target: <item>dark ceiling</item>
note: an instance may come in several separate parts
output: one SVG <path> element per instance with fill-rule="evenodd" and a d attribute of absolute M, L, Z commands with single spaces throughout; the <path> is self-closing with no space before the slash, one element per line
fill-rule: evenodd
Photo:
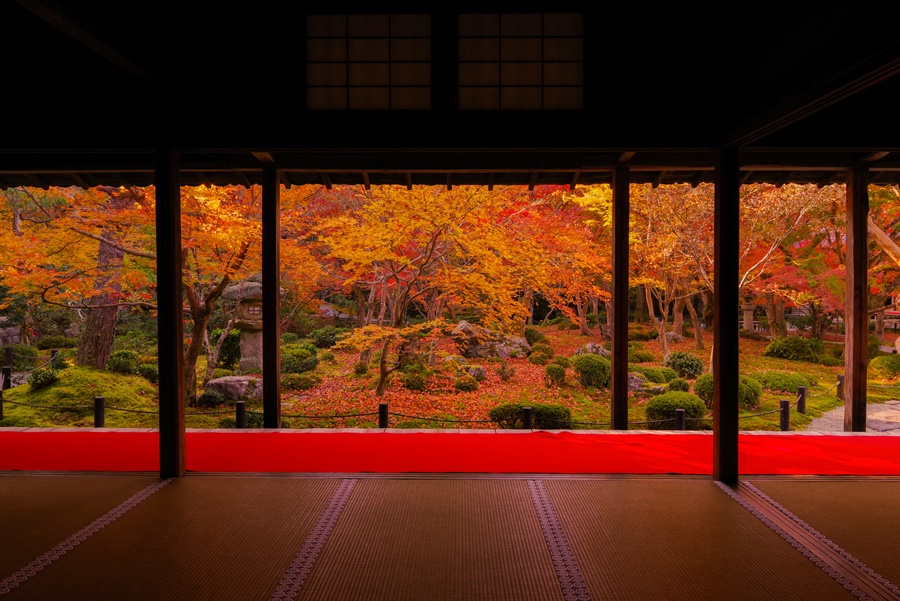
<path fill-rule="evenodd" d="M 607 182 L 616 166 L 630 166 L 633 181 L 659 183 L 711 181 L 717 148 L 738 146 L 744 181 L 842 183 L 847 167 L 866 160 L 874 183 L 900 182 L 900 39 L 894 26 L 900 5 L 870 2 L 727 3 L 706 12 L 680 4 L 652 9 L 642 3 L 526 2 L 463 2 L 427 4 L 436 38 L 448 34 L 460 13 L 571 12 L 584 14 L 584 106 L 582 110 L 536 111 L 473 111 L 456 109 L 454 53 L 434 51 L 431 111 L 324 111 L 306 109 L 306 14 L 423 12 L 422 3 L 348 2 L 164 3 L 146 0 L 55 3 L 48 0 L 17 0 L 0 4 L 4 131 L 0 141 L 0 186 L 37 185 L 151 184 L 155 147 L 180 149 L 185 184 L 258 183 L 263 164 L 273 164 L 284 171 L 285 183 L 450 184 L 567 184 Z"/>

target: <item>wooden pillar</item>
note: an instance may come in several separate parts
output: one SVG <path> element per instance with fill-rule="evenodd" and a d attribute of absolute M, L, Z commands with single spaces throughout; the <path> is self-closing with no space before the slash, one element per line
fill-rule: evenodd
<path fill-rule="evenodd" d="M 713 478 L 726 483 L 736 483 L 738 479 L 738 393 L 739 371 L 738 338 L 739 323 L 738 316 L 740 303 L 738 287 L 739 281 L 739 195 L 740 185 L 738 151 L 732 147 L 719 150 L 715 174 L 714 247 L 714 349 L 713 354 L 714 380 L 713 437 Z"/>
<path fill-rule="evenodd" d="M 868 320 L 868 244 L 867 221 L 869 207 L 868 194 L 868 166 L 857 163 L 848 173 L 846 189 L 846 253 L 845 346 L 845 397 L 844 430 L 850 432 L 866 432 L 866 400 Z"/>
<path fill-rule="evenodd" d="M 263 408 L 265 428 L 281 428 L 280 379 L 280 232 L 280 175 L 275 167 L 264 167 L 263 173 L 262 216 L 262 267 L 263 377 Z"/>
<path fill-rule="evenodd" d="M 612 337 L 611 410 L 611 427 L 615 430 L 628 430 L 628 311 L 629 259 L 630 175 L 627 167 L 617 167 L 613 175 L 613 207 L 612 292 L 613 329 L 611 333 Z"/>
<path fill-rule="evenodd" d="M 182 476 L 185 472 L 185 444 L 183 330 L 182 268 L 181 229 L 180 169 L 178 153 L 170 149 L 159 149 L 156 158 L 156 179 L 155 183 L 157 264 L 159 411 L 160 477 L 165 478 Z"/>

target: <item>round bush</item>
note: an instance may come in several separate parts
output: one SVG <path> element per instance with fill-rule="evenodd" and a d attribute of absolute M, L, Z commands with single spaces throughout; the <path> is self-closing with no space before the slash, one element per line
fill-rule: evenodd
<path fill-rule="evenodd" d="M 219 367 L 233 370 L 239 362 L 241 357 L 240 344 L 240 331 L 232 329 L 222 344 L 217 360 L 216 367 Z M 213 345 L 217 344 L 218 340 L 225 331 L 222 329 L 214 329 L 210 336 L 210 344 Z"/>
<path fill-rule="evenodd" d="M 466 392 L 474 391 L 478 389 L 478 381 L 473 377 L 466 374 L 456 379 L 453 385 L 456 390 Z"/>
<path fill-rule="evenodd" d="M 280 341 L 282 345 L 286 345 L 291 344 L 296 342 L 301 338 L 297 334 L 292 332 L 289 332 L 281 335 Z"/>
<path fill-rule="evenodd" d="M 553 348 L 548 345 L 543 343 L 537 343 L 532 346 L 532 350 L 529 356 L 529 362 L 536 365 L 545 365 L 550 362 L 554 354 Z"/>
<path fill-rule="evenodd" d="M 799 336 L 787 336 L 773 339 L 766 348 L 763 354 L 767 356 L 792 360 L 805 361 L 817 361 L 819 356 L 824 351 L 824 344 L 821 340 L 813 338 L 807 338 Z"/>
<path fill-rule="evenodd" d="M 868 369 L 870 376 L 878 379 L 889 380 L 896 378 L 900 373 L 900 355 L 884 355 L 876 357 L 870 360 Z"/>
<path fill-rule="evenodd" d="M 282 376 L 281 383 L 283 389 L 292 390 L 307 390 L 313 388 L 320 383 L 321 380 L 313 374 L 309 373 L 302 373 L 298 374 L 287 374 Z"/>
<path fill-rule="evenodd" d="M 672 391 L 679 391 L 688 392 L 690 389 L 690 385 L 688 381 L 680 378 L 677 378 L 668 383 L 668 389 Z"/>
<path fill-rule="evenodd" d="M 559 404 L 532 404 L 532 427 L 540 429 L 563 429 L 570 426 L 571 410 L 563 405 Z M 516 403 L 498 405 L 489 411 L 489 418 L 498 424 L 501 429 L 520 429 L 524 427 L 523 420 L 523 409 L 528 404 Z"/>
<path fill-rule="evenodd" d="M 574 360 L 574 368 L 579 375 L 580 383 L 586 387 L 593 387 L 598 388 L 607 386 L 609 382 L 611 367 L 609 360 L 598 355 L 590 354 L 578 355 Z"/>
<path fill-rule="evenodd" d="M 321 361 L 332 364 L 336 363 L 336 357 L 334 353 L 329 351 L 321 353 Z"/>
<path fill-rule="evenodd" d="M 50 368 L 56 371 L 61 371 L 67 369 L 69 365 L 62 353 L 58 353 L 53 357 L 51 359 L 49 365 Z"/>
<path fill-rule="evenodd" d="M 665 420 L 674 420 L 676 413 L 676 409 L 684 409 L 686 419 L 697 419 L 706 416 L 707 409 L 702 400 L 697 396 L 688 392 L 670 391 L 650 399 L 646 406 L 646 413 L 648 421 L 659 422 L 653 426 L 658 429 L 675 429 L 674 421 L 662 421 Z M 699 429 L 701 422 L 686 421 L 686 429 Z"/>
<path fill-rule="evenodd" d="M 77 345 L 77 338 L 71 338 L 63 336 L 52 335 L 42 337 L 36 344 L 37 348 L 41 350 L 75 348 Z"/>
<path fill-rule="evenodd" d="M 537 328 L 533 326 L 526 326 L 524 329 L 524 336 L 529 344 L 529 345 L 533 345 L 538 342 L 546 338 L 544 334 Z"/>
<path fill-rule="evenodd" d="M 677 373 L 679 377 L 693 379 L 700 375 L 703 371 L 703 364 L 701 359 L 690 353 L 681 351 L 677 351 L 669 354 L 664 361 L 664 365 L 672 369 Z"/>
<path fill-rule="evenodd" d="M 759 381 L 751 377 L 744 375 L 739 376 L 738 391 L 738 404 L 740 409 L 745 410 L 752 410 L 758 407 L 762 392 L 763 387 Z M 703 374 L 694 383 L 694 392 L 704 403 L 707 408 L 712 408 L 713 404 L 714 390 L 714 378 L 712 374 Z"/>
<path fill-rule="evenodd" d="M 159 378 L 158 366 L 149 364 L 145 364 L 138 367 L 138 374 L 140 375 L 152 383 L 157 383 Z"/>
<path fill-rule="evenodd" d="M 129 350 L 120 350 L 112 353 L 108 359 L 106 366 L 107 369 L 116 373 L 127 374 L 136 374 L 138 370 L 138 355 L 135 351 Z"/>
<path fill-rule="evenodd" d="M 820 364 L 826 367 L 836 367 L 844 365 L 844 360 L 830 356 L 824 356 L 820 358 Z"/>
<path fill-rule="evenodd" d="M 550 363 L 545 368 L 545 382 L 548 387 L 553 386 L 563 386 L 565 382 L 566 371 L 564 367 L 554 363 Z"/>
<path fill-rule="evenodd" d="M 570 367 L 571 362 L 569 358 L 562 356 L 557 356 L 552 359 L 551 363 L 558 365 L 564 369 Z"/>
<path fill-rule="evenodd" d="M 220 378 L 234 375 L 233 370 L 222 368 L 215 368 L 213 372 L 213 379 L 217 379 Z"/>
<path fill-rule="evenodd" d="M 776 391 L 791 393 L 796 393 L 799 386 L 809 386 L 810 384 L 806 378 L 799 374 L 791 372 L 771 371 L 765 372 L 758 372 L 751 374 L 751 377 L 760 383 L 765 390 Z"/>
<path fill-rule="evenodd" d="M 197 397 L 195 404 L 200 407 L 217 407 L 225 402 L 225 398 L 223 394 L 213 390 L 207 390 Z"/>
<path fill-rule="evenodd" d="M 628 361 L 631 363 L 643 363 L 650 362 L 654 360 L 654 355 L 652 352 L 639 349 L 630 349 L 628 355 Z"/>
<path fill-rule="evenodd" d="M 664 384 L 668 381 L 664 372 L 664 370 L 668 370 L 672 376 L 669 380 L 674 379 L 678 376 L 674 371 L 667 368 L 646 367 L 639 365 L 629 364 L 627 371 L 642 374 L 650 382 L 658 384 Z"/>
<path fill-rule="evenodd" d="M 419 372 L 405 372 L 400 375 L 400 380 L 401 384 L 406 390 L 419 391 L 426 389 L 427 375 Z"/>
<path fill-rule="evenodd" d="M 32 391 L 37 391 L 55 384 L 59 380 L 57 372 L 55 370 L 48 368 L 43 368 L 34 371 L 28 376 L 27 383 L 29 384 Z"/>
<path fill-rule="evenodd" d="M 365 375 L 368 371 L 368 363 L 361 361 L 354 364 L 354 374 L 358 376 Z"/>
<path fill-rule="evenodd" d="M 322 348 L 328 348 L 332 347 L 346 330 L 344 328 L 340 328 L 333 326 L 327 326 L 312 331 L 310 334 L 313 344 L 317 347 Z"/>
<path fill-rule="evenodd" d="M 282 357 L 281 372 L 285 374 L 297 374 L 314 370 L 317 366 L 319 362 L 318 357 L 307 349 L 303 348 L 297 348 L 283 353 Z"/>

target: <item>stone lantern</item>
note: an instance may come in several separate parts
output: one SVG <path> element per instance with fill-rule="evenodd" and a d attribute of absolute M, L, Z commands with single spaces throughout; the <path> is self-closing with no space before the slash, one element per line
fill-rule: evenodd
<path fill-rule="evenodd" d="M 248 278 L 244 281 L 232 284 L 225 288 L 222 294 L 223 300 L 237 301 L 237 315 L 234 327 L 240 331 L 240 347 L 241 355 L 239 367 L 241 371 L 261 371 L 263 366 L 262 357 L 262 292 L 261 275 L 257 274 Z"/>
<path fill-rule="evenodd" d="M 744 302 L 741 307 L 743 314 L 743 329 L 748 330 L 754 330 L 754 314 L 756 306 L 753 301 L 753 297 L 748 296 L 744 298 Z"/>

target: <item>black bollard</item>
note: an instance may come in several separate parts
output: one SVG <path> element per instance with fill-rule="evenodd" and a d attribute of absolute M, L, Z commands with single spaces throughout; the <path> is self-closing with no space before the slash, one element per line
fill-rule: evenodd
<path fill-rule="evenodd" d="M 9 366 L 3 366 L 2 369 L 2 389 L 5 390 L 11 388 L 11 378 L 12 368 Z"/>
<path fill-rule="evenodd" d="M 0 390 L 0 420 L 1 422 L 4 418 L 3 413 L 3 393 L 1 388 Z"/>
<path fill-rule="evenodd" d="M 379 403 L 378 412 L 378 427 L 384 429 L 389 428 L 388 415 L 388 403 Z"/>
<path fill-rule="evenodd" d="M 55 358 L 56 357 L 58 353 L 58 349 L 51 349 L 50 354 L 51 359 Z"/>
<path fill-rule="evenodd" d="M 5 349 L 5 365 L 11 368 L 13 364 L 13 350 L 10 346 Z"/>
<path fill-rule="evenodd" d="M 94 398 L 94 428 L 105 428 L 105 397 L 99 396 Z"/>
<path fill-rule="evenodd" d="M 797 409 L 798 413 L 802 414 L 806 414 L 806 410 L 807 386 L 799 386 L 797 392 Z"/>
<path fill-rule="evenodd" d="M 790 431 L 790 400 L 780 400 L 780 427 L 781 431 Z"/>
<path fill-rule="evenodd" d="M 235 406 L 236 415 L 235 413 L 236 428 L 241 429 L 247 429 L 246 401 L 236 401 Z"/>
<path fill-rule="evenodd" d="M 529 406 L 530 407 L 523 407 L 523 429 L 533 429 L 533 408 Z"/>
<path fill-rule="evenodd" d="M 844 387 L 845 377 L 843 374 L 837 376 L 838 383 L 837 384 L 837 396 L 838 400 L 845 400 L 845 392 Z"/>
<path fill-rule="evenodd" d="M 685 410 L 682 408 L 677 408 L 675 411 L 675 430 L 684 431 L 685 429 Z"/>

